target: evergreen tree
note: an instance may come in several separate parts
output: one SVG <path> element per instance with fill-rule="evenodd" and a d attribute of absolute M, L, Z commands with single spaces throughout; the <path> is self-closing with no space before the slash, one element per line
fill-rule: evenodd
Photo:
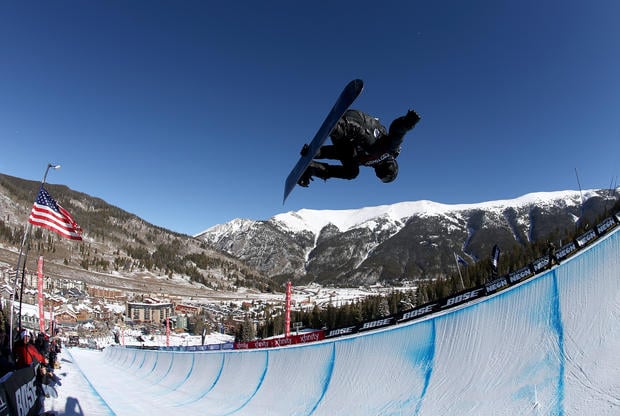
<path fill-rule="evenodd" d="M 256 337 L 256 333 L 253 321 L 247 313 L 244 320 L 240 325 L 237 332 L 236 337 L 237 340 L 243 342 L 248 342 L 254 340 Z"/>
<path fill-rule="evenodd" d="M 379 302 L 378 309 L 378 313 L 379 317 L 386 317 L 390 315 L 391 313 L 388 302 L 387 298 L 384 297 L 383 296 Z"/>

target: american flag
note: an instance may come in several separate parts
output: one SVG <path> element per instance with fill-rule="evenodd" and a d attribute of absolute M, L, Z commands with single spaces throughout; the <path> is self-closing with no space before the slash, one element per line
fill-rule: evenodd
<path fill-rule="evenodd" d="M 75 240 L 81 240 L 82 229 L 75 221 L 71 215 L 55 201 L 42 185 L 40 189 L 32 209 L 29 219 L 31 224 L 43 227 L 55 232 L 64 237 Z"/>

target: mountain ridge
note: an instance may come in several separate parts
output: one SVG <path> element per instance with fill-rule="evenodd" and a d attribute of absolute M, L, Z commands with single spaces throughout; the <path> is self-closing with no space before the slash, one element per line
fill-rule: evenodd
<path fill-rule="evenodd" d="M 235 219 L 212 227 L 194 236 L 183 235 L 149 223 L 102 200 L 60 185 L 45 184 L 49 191 L 76 219 L 86 231 L 84 243 L 71 243 L 37 227 L 33 231 L 32 248 L 28 268 L 35 270 L 34 259 L 37 253 L 54 263 L 59 274 L 68 273 L 72 276 L 88 274 L 156 275 L 164 282 L 180 275 L 188 288 L 195 283 L 201 284 L 212 294 L 214 290 L 235 291 L 242 287 L 272 291 L 287 279 L 297 283 L 313 282 L 349 286 L 443 278 L 457 270 L 453 255 L 457 254 L 474 264 L 487 257 L 495 243 L 506 253 L 544 239 L 553 240 L 557 246 L 577 227 L 593 222 L 619 202 L 618 190 L 602 190 L 535 192 L 517 198 L 469 204 L 444 204 L 426 200 L 400 202 L 395 204 L 344 210 L 319 210 L 305 209 L 277 214 L 266 220 Z M 14 264 L 28 214 L 40 183 L 0 174 L 0 261 Z M 516 259 L 503 263 L 508 269 L 516 264 Z"/>
<path fill-rule="evenodd" d="M 446 204 L 428 200 L 406 201 L 390 204 L 358 208 L 337 210 L 325 209 L 303 209 L 277 214 L 267 220 L 281 221 L 292 231 L 298 231 L 302 229 L 318 232 L 325 226 L 330 223 L 336 226 L 342 231 L 346 231 L 352 227 L 358 225 L 362 222 L 376 217 L 380 214 L 391 214 L 398 211 L 402 215 L 388 215 L 393 218 L 401 218 L 408 215 L 419 214 L 445 214 L 445 212 L 479 209 L 489 210 L 494 208 L 519 207 L 535 203 L 545 202 L 551 199 L 559 200 L 563 196 L 567 198 L 573 202 L 583 197 L 587 199 L 594 194 L 603 190 L 592 189 L 583 191 L 567 190 L 562 191 L 534 192 L 510 199 L 495 200 L 476 203 L 460 204 Z M 223 224 L 217 224 L 193 235 L 194 237 L 198 237 L 208 232 L 213 232 L 222 226 L 241 225 L 246 226 L 259 220 L 254 220 L 243 218 L 236 218 Z M 357 221 L 346 218 L 354 217 Z"/>
<path fill-rule="evenodd" d="M 83 241 L 68 240 L 40 227 L 33 227 L 29 240 L 30 254 L 27 258 L 27 269 L 36 271 L 36 258 L 43 255 L 46 260 L 46 270 L 55 276 L 79 280 L 110 287 L 126 287 L 143 292 L 147 289 L 172 293 L 189 293 L 195 296 L 214 296 L 216 291 L 233 292 L 241 287 L 262 290 L 274 290 L 273 282 L 262 274 L 230 255 L 192 237 L 157 226 L 100 199 L 71 189 L 66 186 L 46 183 L 45 187 L 72 215 L 84 230 Z M 41 183 L 0 174 L 0 264 L 15 265 L 34 196 Z"/>
<path fill-rule="evenodd" d="M 414 280 L 440 277 L 455 270 L 453 254 L 458 254 L 475 262 L 487 256 L 494 243 L 506 249 L 537 241 L 555 233 L 557 243 L 581 222 L 590 222 L 602 214 L 618 201 L 618 190 L 592 190 L 582 191 L 559 191 L 530 193 L 516 198 L 469 204 L 444 204 L 426 200 L 401 202 L 389 205 L 342 210 L 315 210 L 305 209 L 278 214 L 266 220 L 235 219 L 227 223 L 214 226 L 195 236 L 220 249 L 243 260 L 270 276 L 296 279 L 357 284 L 375 283 L 379 281 Z"/>

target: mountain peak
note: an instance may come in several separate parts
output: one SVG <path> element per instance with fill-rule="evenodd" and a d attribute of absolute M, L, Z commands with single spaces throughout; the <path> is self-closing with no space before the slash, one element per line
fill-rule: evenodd
<path fill-rule="evenodd" d="M 359 284 L 380 281 L 412 280 L 444 276 L 454 270 L 453 253 L 460 253 L 474 259 L 485 258 L 493 244 L 502 244 L 506 249 L 542 238 L 559 230 L 574 230 L 577 222 L 581 217 L 591 218 L 602 215 L 618 201 L 618 193 L 606 190 L 588 190 L 582 191 L 531 192 L 518 198 L 469 204 L 444 204 L 426 200 L 405 202 L 357 209 L 329 210 L 304 209 L 278 214 L 265 221 L 237 220 L 213 227 L 198 235 L 216 248 L 242 259 L 250 265 L 271 276 L 282 276 L 331 283 Z"/>
<path fill-rule="evenodd" d="M 530 193 L 514 199 L 490 201 L 470 204 L 446 204 L 425 200 L 402 202 L 389 205 L 374 206 L 355 209 L 331 210 L 321 210 L 303 209 L 275 215 L 270 220 L 278 223 L 289 230 L 294 232 L 304 230 L 317 234 L 328 224 L 336 226 L 341 232 L 345 232 L 375 218 L 381 217 L 399 221 L 414 214 L 421 217 L 444 215 L 457 211 L 472 210 L 491 210 L 502 211 L 507 207 L 516 208 L 536 204 L 541 204 L 547 201 L 563 201 L 567 204 L 572 204 L 580 201 L 580 191 L 568 191 L 542 192 Z M 597 190 L 588 190 L 583 192 L 586 199 L 592 196 Z"/>

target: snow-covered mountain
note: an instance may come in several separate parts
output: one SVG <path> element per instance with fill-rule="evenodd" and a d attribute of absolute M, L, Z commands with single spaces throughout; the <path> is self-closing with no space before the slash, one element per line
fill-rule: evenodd
<path fill-rule="evenodd" d="M 455 270 L 454 253 L 473 262 L 488 257 L 493 244 L 498 244 L 505 252 L 516 246 L 551 238 L 560 245 L 562 239 L 576 230 L 577 225 L 590 222 L 612 210 L 619 199 L 619 193 L 608 190 L 589 190 L 585 191 L 563 191 L 528 194 L 515 199 L 486 202 L 475 204 L 448 205 L 427 201 L 404 202 L 390 205 L 348 210 L 311 210 L 305 209 L 279 214 L 265 221 L 238 219 L 208 229 L 196 236 L 212 245 L 237 257 L 270 276 L 355 284 L 437 277 Z"/>

